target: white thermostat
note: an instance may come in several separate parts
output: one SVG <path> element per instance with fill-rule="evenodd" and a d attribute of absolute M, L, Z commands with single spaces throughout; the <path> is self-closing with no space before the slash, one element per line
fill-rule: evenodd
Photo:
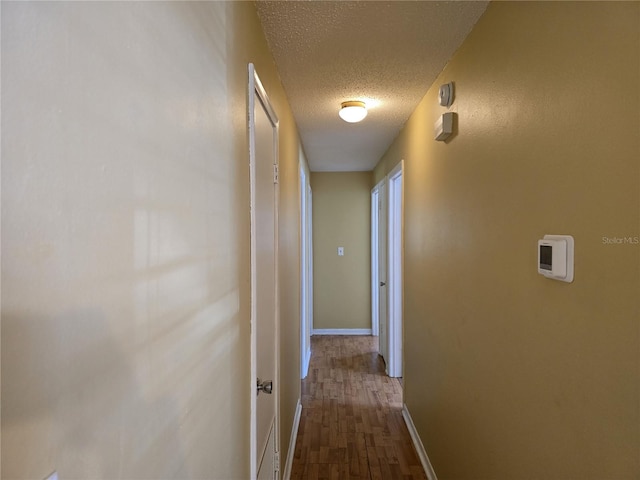
<path fill-rule="evenodd" d="M 570 283 L 574 280 L 574 240 L 572 236 L 564 235 L 545 235 L 543 239 L 538 241 L 538 273 L 544 275 L 545 277 Z"/>

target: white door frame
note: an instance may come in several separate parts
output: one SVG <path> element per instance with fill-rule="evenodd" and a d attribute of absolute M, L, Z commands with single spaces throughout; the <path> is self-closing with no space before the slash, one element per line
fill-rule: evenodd
<path fill-rule="evenodd" d="M 389 314 L 388 307 L 388 180 L 385 176 L 376 186 L 378 195 L 377 240 L 377 249 L 378 253 L 377 266 L 378 306 L 377 304 L 378 316 L 379 352 L 385 363 L 385 370 L 388 375 L 389 371 L 389 331 L 388 318 Z"/>
<path fill-rule="evenodd" d="M 379 336 L 379 293 L 380 285 L 378 265 L 379 256 L 378 245 L 379 227 L 378 223 L 379 215 L 379 186 L 377 185 L 371 190 L 371 316 L 372 336 Z"/>
<path fill-rule="evenodd" d="M 387 372 L 390 377 L 403 377 L 403 303 L 402 276 L 403 254 L 403 198 L 404 160 L 401 160 L 397 166 L 389 173 L 387 182 L 388 188 L 388 265 L 387 269 L 388 319 L 389 329 L 388 327 L 389 357 L 387 364 Z"/>
<path fill-rule="evenodd" d="M 314 296 L 314 284 L 313 241 L 313 207 L 312 209 L 313 201 L 312 189 L 309 181 L 307 193 L 308 237 L 308 325 L 307 323 L 309 338 L 309 350 L 308 355 L 310 360 L 311 353 L 310 342 L 311 333 L 313 332 Z"/>
<path fill-rule="evenodd" d="M 257 433 L 256 429 L 257 407 L 256 403 L 257 353 L 256 325 L 257 317 L 256 299 L 257 291 L 256 198 L 256 156 L 255 133 L 255 111 L 256 101 L 261 102 L 268 116 L 274 127 L 274 171 L 275 195 L 274 203 L 275 231 L 274 247 L 275 283 L 275 367 L 274 388 L 275 414 L 274 427 L 275 451 L 280 452 L 280 444 L 278 424 L 280 416 L 279 405 L 280 375 L 279 368 L 280 358 L 279 338 L 280 318 L 278 267 L 278 222 L 279 188 L 276 181 L 278 164 L 278 119 L 255 69 L 254 65 L 250 63 L 248 67 L 248 107 L 249 141 L 250 204 L 250 222 L 251 236 L 250 241 L 251 261 L 251 360 L 249 384 L 250 399 L 250 479 L 257 478 L 258 470 Z"/>
<path fill-rule="evenodd" d="M 301 378 L 304 379 L 307 375 L 311 353 L 310 342 L 312 323 L 312 314 L 313 310 L 312 299 L 312 262 L 311 239 L 312 231 L 311 208 L 311 189 L 309 179 L 303 164 L 300 161 L 300 265 L 301 269 L 300 274 L 301 282 L 300 301 L 301 313 Z"/>

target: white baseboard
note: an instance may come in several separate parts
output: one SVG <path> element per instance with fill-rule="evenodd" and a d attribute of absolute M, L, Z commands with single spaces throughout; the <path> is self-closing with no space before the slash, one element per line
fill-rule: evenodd
<path fill-rule="evenodd" d="M 299 398 L 297 405 L 293 423 L 292 428 L 288 451 L 283 474 L 283 479 L 288 480 L 290 479 L 296 444 L 297 435 L 302 411 L 302 406 Z"/>
<path fill-rule="evenodd" d="M 370 329 L 312 329 L 312 335 L 372 335 L 372 330 Z"/>
<path fill-rule="evenodd" d="M 306 378 L 308 374 L 309 367 L 311 355 L 311 351 L 310 349 L 305 353 L 303 354 L 302 367 L 302 379 Z"/>
<path fill-rule="evenodd" d="M 428 480 L 437 480 L 437 477 L 428 457 L 426 451 L 414 424 L 406 404 L 403 404 L 402 414 L 408 429 L 419 458 L 427 476 Z"/>

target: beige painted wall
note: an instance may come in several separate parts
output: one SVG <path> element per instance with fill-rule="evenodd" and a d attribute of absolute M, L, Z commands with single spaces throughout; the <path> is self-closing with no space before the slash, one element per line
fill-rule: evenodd
<path fill-rule="evenodd" d="M 249 374 L 250 302 L 248 154 L 246 120 L 247 62 L 254 62 L 280 119 L 281 208 L 280 213 L 281 336 L 283 361 L 281 383 L 282 459 L 286 458 L 295 405 L 299 396 L 299 343 L 297 166 L 300 141 L 252 2 L 2 3 L 2 12 L 2 426 L 2 479 L 41 479 L 57 469 L 61 479 L 78 478 L 249 478 Z"/>
<path fill-rule="evenodd" d="M 311 186 L 313 194 L 313 241 L 314 311 L 313 315 L 314 329 L 371 329 L 370 270 L 370 216 L 371 172 L 311 172 Z M 344 256 L 339 257 L 336 250 L 340 246 L 344 247 Z"/>
<path fill-rule="evenodd" d="M 285 95 L 277 79 L 272 79 L 274 83 L 278 82 L 278 88 L 271 88 L 280 120 L 279 167 L 279 261 L 280 315 L 281 319 L 280 338 L 280 383 L 274 387 L 279 387 L 280 401 L 280 447 L 281 477 L 284 472 L 296 408 L 301 396 L 300 372 L 301 368 L 300 321 L 300 223 L 299 168 L 301 162 L 308 168 L 306 159 L 295 127 L 295 123 Z"/>
<path fill-rule="evenodd" d="M 405 399 L 439 479 L 637 479 L 640 475 L 639 355 L 640 297 L 640 196 L 640 3 L 498 2 L 493 3 L 423 100 L 376 169 L 374 177 L 379 180 L 399 159 L 405 158 Z M 572 234 L 576 240 L 575 280 L 571 285 L 546 279 L 536 273 L 536 241 L 545 234 Z M 432 141 L 433 123 L 445 109 L 437 104 L 437 86 L 454 80 L 457 96 L 451 109 L 458 114 L 457 135 L 446 144 Z M 632 237 L 632 243 L 606 244 L 613 237 Z"/>

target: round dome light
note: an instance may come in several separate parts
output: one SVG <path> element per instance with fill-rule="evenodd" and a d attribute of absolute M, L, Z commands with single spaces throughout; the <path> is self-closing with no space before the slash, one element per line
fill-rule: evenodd
<path fill-rule="evenodd" d="M 341 108 L 339 111 L 339 116 L 345 121 L 351 123 L 356 123 L 362 121 L 367 115 L 367 110 L 364 102 L 360 101 L 346 101 L 341 103 Z"/>

